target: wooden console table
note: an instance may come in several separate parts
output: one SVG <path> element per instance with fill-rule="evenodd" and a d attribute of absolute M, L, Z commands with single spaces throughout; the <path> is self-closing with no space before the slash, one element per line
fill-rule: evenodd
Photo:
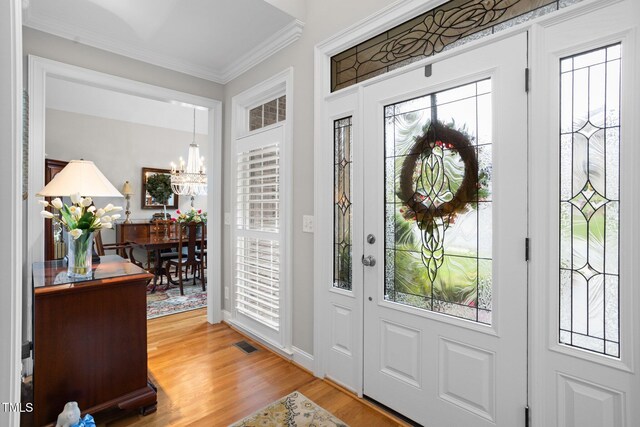
<path fill-rule="evenodd" d="M 77 401 L 83 413 L 95 413 L 108 408 L 139 409 L 145 414 L 156 410 L 156 388 L 148 381 L 147 368 L 146 287 L 153 275 L 117 255 L 101 256 L 101 263 L 94 267 L 93 279 L 71 279 L 66 274 L 66 263 L 62 260 L 33 263 L 34 319 L 34 425 L 39 426 L 54 423 L 67 401 Z"/>

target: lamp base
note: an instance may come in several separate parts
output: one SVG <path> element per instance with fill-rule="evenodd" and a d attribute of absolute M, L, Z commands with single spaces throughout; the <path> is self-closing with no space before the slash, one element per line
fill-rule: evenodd
<path fill-rule="evenodd" d="M 131 223 L 130 217 L 131 213 L 130 208 L 130 194 L 126 194 L 126 207 L 125 212 L 126 218 L 124 222 L 124 223 L 128 224 Z"/>

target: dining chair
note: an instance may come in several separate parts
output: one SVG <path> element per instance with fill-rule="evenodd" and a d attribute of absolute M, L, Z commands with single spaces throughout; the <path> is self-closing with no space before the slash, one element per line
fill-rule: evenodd
<path fill-rule="evenodd" d="M 104 256 L 106 251 L 114 250 L 119 255 L 133 263 L 141 268 L 144 268 L 142 263 L 135 259 L 134 253 L 133 251 L 135 246 L 131 242 L 115 243 L 103 243 L 101 234 L 101 230 L 97 230 L 94 235 L 94 250 L 98 256 Z"/>
<path fill-rule="evenodd" d="M 203 274 L 206 269 L 208 260 L 207 255 L 207 238 L 206 234 L 207 228 L 205 223 L 202 228 L 203 241 L 202 244 L 196 247 L 196 255 L 200 260 L 201 265 L 199 271 Z M 205 284 L 204 273 L 200 278 Z M 197 274 L 197 270 L 196 272 L 193 274 Z"/>
<path fill-rule="evenodd" d="M 176 228 L 174 222 L 170 220 L 155 219 L 151 221 L 150 234 L 158 238 L 168 237 L 169 239 L 175 232 Z M 155 255 L 153 251 L 147 251 L 147 257 L 148 261 L 147 264 L 150 265 L 149 260 L 153 260 L 155 271 L 155 264 L 159 262 L 160 267 L 168 260 L 177 258 L 179 253 L 174 249 L 165 249 L 160 252 L 160 259 L 156 260 Z"/>
<path fill-rule="evenodd" d="M 178 238 L 178 247 L 187 249 L 179 250 L 177 258 L 168 260 L 167 265 L 168 271 L 173 265 L 178 275 L 178 281 L 181 295 L 184 295 L 183 282 L 183 274 L 186 278 L 189 268 L 199 271 L 203 292 L 205 289 L 204 272 L 202 258 L 202 252 L 199 257 L 196 252 L 198 247 L 203 248 L 205 239 L 204 224 L 201 222 L 188 222 L 190 223 L 179 224 L 177 228 Z M 193 279 L 193 284 L 196 285 L 196 275 L 194 272 Z"/>

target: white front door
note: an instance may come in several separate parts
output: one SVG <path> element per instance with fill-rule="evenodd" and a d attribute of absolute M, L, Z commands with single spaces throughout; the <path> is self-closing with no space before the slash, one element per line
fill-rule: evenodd
<path fill-rule="evenodd" d="M 523 426 L 527 394 L 527 270 L 524 247 L 527 234 L 527 96 L 525 90 L 527 38 L 524 33 L 433 63 L 431 70 L 417 69 L 363 88 L 364 195 L 363 211 L 355 210 L 354 222 L 362 211 L 364 236 L 375 236 L 375 243 L 364 242 L 364 394 L 425 426 Z"/>

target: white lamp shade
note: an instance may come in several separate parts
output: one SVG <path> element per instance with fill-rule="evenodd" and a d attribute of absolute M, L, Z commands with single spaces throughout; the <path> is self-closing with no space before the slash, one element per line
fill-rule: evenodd
<path fill-rule="evenodd" d="M 80 160 L 72 160 L 36 195 L 47 197 L 68 197 L 74 194 L 78 193 L 82 196 L 97 197 L 124 197 L 108 180 L 95 165 L 92 161 Z"/>

